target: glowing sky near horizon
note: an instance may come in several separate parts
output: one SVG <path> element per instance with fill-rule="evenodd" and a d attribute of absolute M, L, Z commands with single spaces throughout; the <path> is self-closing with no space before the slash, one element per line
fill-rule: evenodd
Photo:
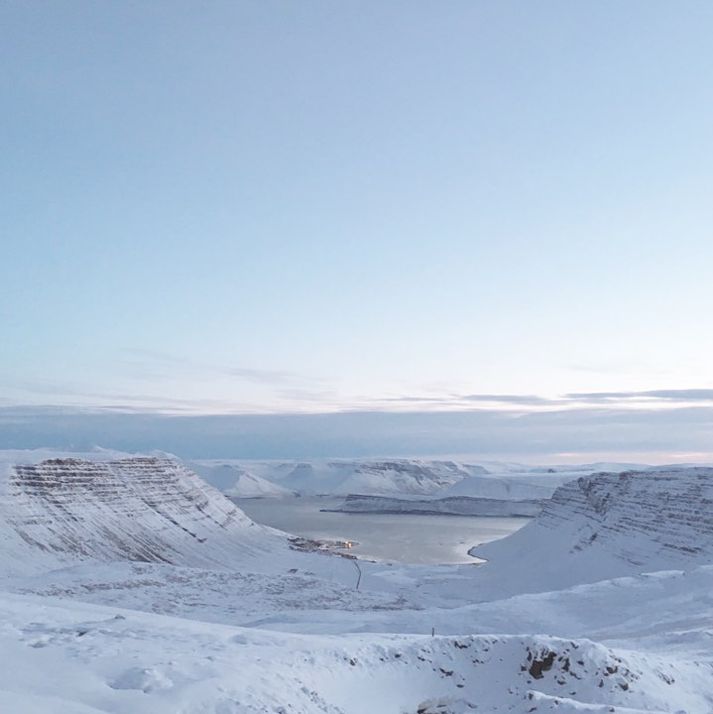
<path fill-rule="evenodd" d="M 12 0 L 0 6 L 0 157 L 0 319 L 0 405 L 105 406 L 196 413 L 314 412 L 348 410 L 547 409 L 573 406 L 713 404 L 713 385 L 712 274 L 713 260 L 713 4 L 698 1 L 500 2 L 394 0 L 390 2 L 261 2 L 34 3 Z"/>

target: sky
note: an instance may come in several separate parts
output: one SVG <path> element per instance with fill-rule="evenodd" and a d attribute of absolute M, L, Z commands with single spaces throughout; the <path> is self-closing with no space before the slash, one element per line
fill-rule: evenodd
<path fill-rule="evenodd" d="M 189 427 L 203 456 L 219 422 L 225 455 L 239 455 L 264 442 L 260 455 L 285 454 L 304 428 L 297 451 L 331 455 L 370 452 L 490 450 L 567 457 L 571 450 L 658 453 L 660 458 L 713 452 L 704 424 L 713 410 L 713 292 L 709 275 L 713 261 L 713 4 L 706 1 L 513 2 L 392 0 L 388 2 L 275 1 L 35 2 L 8 0 L 0 5 L 0 418 L 8 447 L 62 441 L 124 442 L 120 426 L 94 432 L 105 417 L 136 425 L 146 418 L 163 425 L 149 446 L 161 447 Z M 608 428 L 609 441 L 566 436 L 559 415 Z M 548 423 L 546 440 L 531 426 L 514 436 L 501 420 Z M 351 441 L 324 441 L 324 428 L 350 423 Z M 400 426 L 372 443 L 369 436 L 385 417 Z M 642 443 L 616 425 L 640 423 Z M 491 417 L 498 436 L 483 442 Z"/>

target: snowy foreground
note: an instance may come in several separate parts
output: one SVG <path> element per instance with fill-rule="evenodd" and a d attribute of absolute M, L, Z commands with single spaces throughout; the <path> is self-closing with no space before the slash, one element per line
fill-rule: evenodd
<path fill-rule="evenodd" d="M 713 713 L 713 469 L 587 475 L 559 487 L 540 515 L 515 535 L 477 549 L 489 562 L 482 566 L 415 566 L 362 562 L 358 592 L 356 563 L 252 522 L 230 501 L 180 463 L 165 457 L 133 457 L 107 452 L 78 455 L 10 451 L 0 457 L 0 711 L 21 714 L 256 714 L 469 714 L 473 712 L 658 712 Z"/>

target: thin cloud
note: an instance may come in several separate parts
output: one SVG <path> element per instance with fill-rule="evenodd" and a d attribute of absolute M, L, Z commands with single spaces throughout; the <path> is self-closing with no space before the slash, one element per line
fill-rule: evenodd
<path fill-rule="evenodd" d="M 446 403 L 449 399 L 446 397 L 433 397 L 410 395 L 394 397 L 387 397 L 371 400 L 373 401 L 389 403 L 390 402 L 397 403 L 401 402 L 406 403 Z"/>
<path fill-rule="evenodd" d="M 214 368 L 218 371 L 226 375 L 257 382 L 271 384 L 280 384 L 300 378 L 296 374 L 289 372 L 241 367 L 227 367 L 225 368 Z"/>
<path fill-rule="evenodd" d="M 713 407 L 702 405 L 664 409 L 626 408 L 595 408 L 576 410 L 539 410 L 525 414 L 506 410 L 434 411 L 388 412 L 375 410 L 315 414 L 175 415 L 141 412 L 132 413 L 50 407 L 0 409 L 0 448 L 72 447 L 82 449 L 97 445 L 134 452 L 160 449 L 193 458 L 283 458 L 383 456 L 447 456 L 470 454 L 473 458 L 526 459 L 544 463 L 565 454 L 570 461 L 589 462 L 591 454 L 606 455 L 607 460 L 635 453 L 645 455 L 645 460 L 669 462 L 681 458 L 674 455 L 709 454 Z"/>
<path fill-rule="evenodd" d="M 253 411 L 257 413 L 265 410 L 248 403 L 242 403 L 237 400 L 201 398 L 195 399 L 131 392 L 98 391 L 71 385 L 37 381 L 38 382 L 23 382 L 17 385 L 13 385 L 13 389 L 20 390 L 27 395 L 31 395 L 61 403 L 52 405 L 40 405 L 36 407 L 55 408 L 104 409 L 112 411 L 137 411 L 155 413 L 170 412 L 203 413 L 244 413 Z M 0 403 L 10 408 L 35 408 L 35 405 L 27 405 L 27 400 L 23 400 L 3 398 Z"/>
<path fill-rule="evenodd" d="M 556 399 L 530 394 L 509 394 L 469 393 L 467 394 L 447 394 L 439 396 L 404 395 L 397 397 L 391 397 L 371 400 L 376 403 L 396 404 L 417 404 L 459 407 L 467 407 L 475 404 L 502 405 L 526 407 L 556 406 L 566 404 L 566 400 Z"/>
<path fill-rule="evenodd" d="M 134 376 L 153 380 L 157 376 L 168 377 L 172 375 L 159 367 L 169 368 L 173 367 L 172 371 L 187 372 L 194 376 L 205 377 L 209 375 L 219 375 L 269 385 L 279 385 L 293 381 L 309 381 L 309 378 L 289 371 L 265 369 L 248 366 L 236 365 L 221 365 L 198 361 L 157 351 L 131 348 L 124 348 L 123 353 L 134 357 L 130 360 L 124 360 L 125 364 L 131 368 Z"/>
<path fill-rule="evenodd" d="M 430 408 L 461 410 L 474 408 L 483 409 L 503 407 L 516 408 L 526 411 L 554 410 L 561 407 L 568 410 L 562 413 L 568 413 L 573 409 L 582 409 L 596 405 L 609 410 L 618 406 L 630 408 L 636 404 L 641 404 L 651 408 L 658 406 L 665 409 L 677 404 L 713 402 L 713 389 L 700 388 L 696 389 L 667 389 L 632 391 L 573 392 L 554 397 L 530 394 L 475 393 L 463 394 L 445 393 L 439 396 L 427 395 L 403 395 L 396 397 L 373 398 L 366 401 L 374 405 L 382 405 L 386 408 L 407 408 L 419 405 Z"/>
<path fill-rule="evenodd" d="M 292 373 L 239 367 L 213 367 L 222 373 L 230 372 L 232 376 L 267 385 L 265 393 L 248 395 L 249 389 L 237 388 L 238 393 L 228 396 L 229 390 L 201 398 L 193 396 L 202 391 L 194 384 L 185 398 L 180 390 L 155 389 L 158 394 L 126 386 L 121 390 L 107 391 L 45 381 L 27 382 L 9 385 L 13 393 L 24 395 L 19 399 L 0 398 L 0 403 L 9 406 L 26 403 L 49 403 L 74 407 L 93 407 L 117 410 L 166 413 L 223 414 L 327 413 L 369 410 L 384 412 L 498 412 L 523 415 L 546 412 L 566 414 L 598 408 L 612 414 L 616 409 L 630 410 L 640 408 L 663 411 L 687 405 L 713 405 L 713 388 L 703 388 L 572 392 L 553 397 L 534 394 L 482 393 L 405 394 L 379 397 L 340 394 L 321 382 L 300 383 Z M 187 360 L 178 360 L 179 364 L 190 364 L 192 369 L 205 371 L 202 366 Z M 146 352 L 150 360 L 163 356 L 158 353 Z M 188 386 L 192 375 L 183 376 Z M 169 363 L 176 361 L 170 356 L 166 356 Z"/>
<path fill-rule="evenodd" d="M 465 394 L 457 398 L 464 401 L 478 402 L 503 403 L 525 405 L 548 405 L 561 403 L 561 400 L 555 400 L 537 395 L 501 394 Z"/>
<path fill-rule="evenodd" d="M 713 401 L 713 389 L 701 388 L 697 389 L 667 389 L 636 391 L 580 392 L 566 394 L 564 398 L 572 400 L 605 401 L 628 400 L 660 400 L 665 401 L 688 402 Z"/>

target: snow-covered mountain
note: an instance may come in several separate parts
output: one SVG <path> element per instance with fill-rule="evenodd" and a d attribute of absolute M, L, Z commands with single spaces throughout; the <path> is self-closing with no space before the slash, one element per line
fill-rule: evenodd
<path fill-rule="evenodd" d="M 532 465 L 487 461 L 480 463 L 450 460 L 398 459 L 348 459 L 293 461 L 258 461 L 230 459 L 193 461 L 186 463 L 215 487 L 232 497 L 266 497 L 294 495 L 348 495 L 352 494 L 409 498 L 446 498 L 463 496 L 504 500 L 547 500 L 559 486 L 586 475 L 604 472 L 640 471 L 665 472 L 680 470 L 686 466 L 654 466 L 612 462 L 564 465 Z"/>
<path fill-rule="evenodd" d="M 538 467 L 531 471 L 511 471 L 491 473 L 481 465 L 446 460 L 398 459 L 378 460 L 366 459 L 362 460 L 331 460 L 262 462 L 235 460 L 204 460 L 190 464 L 215 487 L 228 493 L 245 473 L 259 481 L 265 495 L 286 495 L 285 491 L 309 495 L 347 495 L 352 494 L 403 497 L 431 497 L 436 498 L 462 496 L 509 500 L 546 499 L 562 483 L 581 475 L 582 471 L 572 470 L 550 472 Z M 273 483 L 285 490 L 271 492 L 262 482 Z"/>
<path fill-rule="evenodd" d="M 307 494 L 332 494 L 345 495 L 352 493 L 387 495 L 429 495 L 475 474 L 486 473 L 481 467 L 464 465 L 449 461 L 430 461 L 403 459 L 388 460 L 338 461 L 296 463 L 289 471 L 281 465 L 270 471 L 270 478 L 284 486 Z"/>
<path fill-rule="evenodd" d="M 267 480 L 237 463 L 208 460 L 209 461 L 194 461 L 189 463 L 190 467 L 210 484 L 231 498 L 270 498 L 290 496 L 296 495 L 294 491 Z"/>
<path fill-rule="evenodd" d="M 694 566 L 713 562 L 713 468 L 689 468 L 662 471 L 603 473 L 579 478 L 558 488 L 539 516 L 526 526 L 508 538 L 478 547 L 476 555 L 494 561 L 482 571 L 497 576 L 500 586 L 514 592 L 542 591 L 642 572 Z"/>
<path fill-rule="evenodd" d="M 233 503 L 176 460 L 159 456 L 118 456 L 110 452 L 64 455 L 47 458 L 41 453 L 8 454 L 0 464 L 0 535 L 4 544 L 0 560 L 4 572 L 31 572 L 90 559 L 105 562 L 123 560 L 170 563 L 198 567 L 233 567 L 283 541 L 272 530 L 254 523 Z"/>
<path fill-rule="evenodd" d="M 505 501 L 512 500 L 544 500 L 550 497 L 556 488 L 562 483 L 576 476 L 568 472 L 564 477 L 556 475 L 544 478 L 536 476 L 531 478 L 526 475 L 516 476 L 496 474 L 483 476 L 473 475 L 463 479 L 443 489 L 436 494 L 438 498 L 446 498 L 463 497 L 496 499 Z"/>

